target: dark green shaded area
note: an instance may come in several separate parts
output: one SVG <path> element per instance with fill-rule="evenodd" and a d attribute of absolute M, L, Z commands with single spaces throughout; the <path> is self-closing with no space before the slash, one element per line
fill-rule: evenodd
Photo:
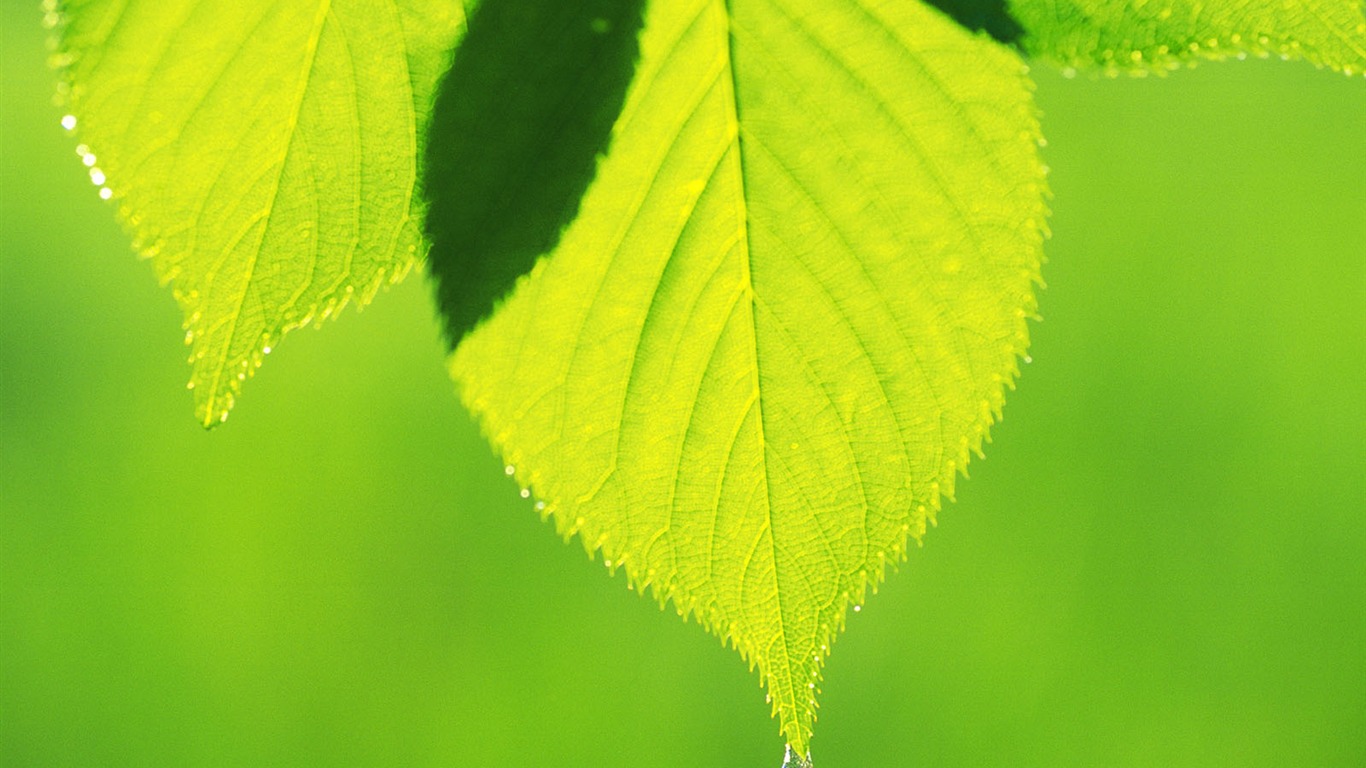
<path fill-rule="evenodd" d="M 470 20 L 468 32 L 438 93 L 430 130 L 426 161 L 427 233 L 432 243 L 429 266 L 452 347 L 492 309 L 541 255 L 555 246 L 564 227 L 576 216 L 582 195 L 595 175 L 597 156 L 605 151 L 637 62 L 643 0 L 586 0 L 562 2 L 539 0 L 484 0 Z"/>
<path fill-rule="evenodd" d="M 979 32 L 985 32 L 1002 43 L 1016 44 L 1024 34 L 1024 30 L 1006 7 L 1006 0 L 926 0 L 929 4 L 941 10 L 966 28 Z"/>

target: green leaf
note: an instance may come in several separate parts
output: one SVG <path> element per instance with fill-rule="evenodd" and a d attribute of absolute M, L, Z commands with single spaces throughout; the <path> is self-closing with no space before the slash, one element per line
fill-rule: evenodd
<path fill-rule="evenodd" d="M 171 284 L 185 316 L 197 416 L 206 427 L 225 419 L 242 384 L 286 331 L 334 314 L 350 301 L 366 304 L 382 284 L 401 279 L 420 256 L 422 207 L 415 190 L 432 92 L 465 19 L 459 5 L 443 0 L 315 0 L 311 2 L 248 1 L 204 3 L 133 0 L 70 0 L 61 5 L 63 29 L 58 61 L 66 70 L 66 96 L 86 163 L 103 196 L 116 199 L 141 251 L 152 258 L 158 277 Z"/>
<path fill-rule="evenodd" d="M 1297 58 L 1349 74 L 1366 72 L 1366 21 L 1361 0 L 1155 0 L 1140 3 L 1123 0 L 1011 0 L 1010 13 L 1026 32 L 1021 43 L 1027 51 L 1074 66 L 1099 65 L 1113 70 L 1165 68 L 1196 59 L 1224 59 L 1249 55 Z"/>
<path fill-rule="evenodd" d="M 458 347 L 450 364 L 464 396 L 519 481 L 532 488 L 563 534 L 579 536 L 587 548 L 736 647 L 759 670 L 786 738 L 798 756 L 808 751 L 820 670 L 847 613 L 922 532 L 997 413 L 1026 344 L 1045 216 L 1037 127 L 1025 67 L 1015 54 L 919 3 L 846 0 L 675 0 L 649 3 L 640 45 L 641 60 L 608 151 L 572 225 L 497 311 Z"/>

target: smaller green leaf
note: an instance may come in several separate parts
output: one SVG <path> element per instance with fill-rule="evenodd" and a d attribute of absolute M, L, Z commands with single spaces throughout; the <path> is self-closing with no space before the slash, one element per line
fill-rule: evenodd
<path fill-rule="evenodd" d="M 1165 69 L 1203 58 L 1217 60 L 1254 55 L 1301 59 L 1351 75 L 1366 72 L 1366 21 L 1361 0 L 1153 0 L 1141 3 L 1118 0 L 1010 0 L 1010 14 L 1026 31 L 1021 43 L 1027 52 L 1077 67 L 1101 66 L 1110 71 Z"/>
<path fill-rule="evenodd" d="M 350 302 L 367 303 L 382 284 L 402 278 L 420 255 L 422 206 L 415 192 L 430 97 L 465 18 L 459 5 L 439 0 L 244 0 L 204 3 L 139 0 L 69 0 L 58 7 L 49 0 L 49 19 L 62 29 L 57 64 L 65 69 L 64 94 L 71 114 L 63 122 L 81 138 L 78 150 L 103 198 L 117 200 L 138 249 L 150 258 L 161 281 L 170 283 L 184 313 L 198 420 L 208 427 L 225 419 L 242 385 L 286 331 L 333 314 Z"/>

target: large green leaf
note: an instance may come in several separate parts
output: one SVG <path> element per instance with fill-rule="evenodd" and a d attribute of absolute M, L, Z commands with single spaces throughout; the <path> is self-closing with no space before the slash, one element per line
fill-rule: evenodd
<path fill-rule="evenodd" d="M 465 338 L 451 359 L 463 395 L 519 480 L 532 489 L 565 535 L 578 535 L 588 548 L 734 645 L 759 670 L 786 739 L 799 756 L 808 750 L 821 666 L 847 614 L 921 533 L 997 414 L 1026 342 L 1046 212 L 1037 128 L 1024 65 L 1012 52 L 917 3 L 836 0 L 656 0 L 647 9 L 638 70 L 603 162 L 574 222 L 494 315 Z"/>
<path fill-rule="evenodd" d="M 66 68 L 65 94 L 84 160 L 103 196 L 116 198 L 141 251 L 151 257 L 160 279 L 170 282 L 185 315 L 197 416 L 207 426 L 225 419 L 241 386 L 285 331 L 333 314 L 353 299 L 363 304 L 387 281 L 401 279 L 420 255 L 422 206 L 415 192 L 430 97 L 464 20 L 460 4 L 444 0 L 243 0 L 207 3 L 136 0 L 67 0 L 52 17 L 63 26 L 59 61 Z"/>
<path fill-rule="evenodd" d="M 1349 74 L 1366 72 L 1366 19 L 1362 0 L 1151 0 L 1142 3 L 1123 0 L 1010 0 L 1010 13 L 1025 31 L 1022 43 L 1026 50 L 1076 66 L 1099 65 L 1116 70 L 1170 67 L 1192 59 L 1220 59 L 1250 55 L 1299 58 Z"/>

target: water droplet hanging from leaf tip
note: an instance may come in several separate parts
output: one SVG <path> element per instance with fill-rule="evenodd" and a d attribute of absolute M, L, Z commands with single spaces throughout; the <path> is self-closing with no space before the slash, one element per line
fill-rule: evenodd
<path fill-rule="evenodd" d="M 791 745 L 785 746 L 785 753 L 782 768 L 813 768 L 809 753 L 804 757 L 797 756 L 793 751 Z"/>

